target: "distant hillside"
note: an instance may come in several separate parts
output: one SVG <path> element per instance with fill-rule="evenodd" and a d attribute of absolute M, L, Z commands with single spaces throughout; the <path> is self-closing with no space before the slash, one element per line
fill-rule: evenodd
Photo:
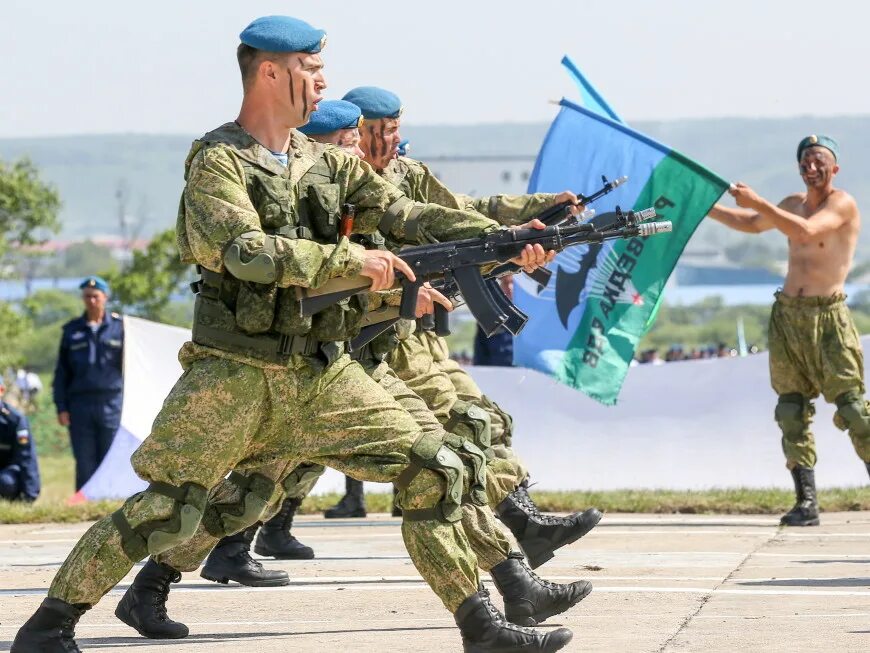
<path fill-rule="evenodd" d="M 27 155 L 42 169 L 44 177 L 57 185 L 63 198 L 63 236 L 68 237 L 118 233 L 116 191 L 122 179 L 129 197 L 127 212 L 140 222 L 143 236 L 173 225 L 182 183 L 182 165 L 193 136 L 129 135 L 73 136 L 49 139 L 0 139 L 0 158 L 11 159 Z M 809 133 L 829 133 L 841 142 L 843 167 L 837 183 L 851 192 L 868 212 L 870 207 L 870 117 L 809 118 L 802 117 L 787 119 L 719 119 L 637 123 L 638 129 L 695 159 L 729 179 L 746 181 L 766 196 L 777 199 L 802 188 L 793 154 L 798 140 Z M 432 166 L 456 191 L 477 193 L 522 192 L 534 158 L 549 125 L 545 124 L 490 124 L 471 126 L 406 126 L 402 133 L 411 140 L 414 158 L 486 155 L 529 157 L 507 166 L 496 162 L 464 167 L 440 160 Z M 737 237 L 711 224 L 701 228 L 695 242 L 719 246 Z M 863 241 L 870 244 L 870 229 L 864 229 Z M 771 242 L 781 242 L 776 235 L 766 237 Z"/>

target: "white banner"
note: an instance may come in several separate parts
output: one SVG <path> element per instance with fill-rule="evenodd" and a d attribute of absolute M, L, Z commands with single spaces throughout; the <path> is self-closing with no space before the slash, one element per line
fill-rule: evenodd
<path fill-rule="evenodd" d="M 528 466 L 539 489 L 589 489 L 644 488 L 699 489 L 715 487 L 792 487 L 780 447 L 780 432 L 773 418 L 776 397 L 769 384 L 767 353 L 741 358 L 701 360 L 631 368 L 617 407 L 606 407 L 536 371 L 519 368 L 468 368 L 480 387 L 515 418 L 514 446 Z M 100 468 L 81 490 L 86 499 L 123 498 L 146 487 L 131 468 L 128 458 L 147 434 L 166 396 L 182 372 L 176 353 L 191 334 L 188 330 L 125 316 L 124 395 L 121 428 Z M 852 449 L 848 435 L 832 426 L 833 408 L 819 399 L 814 425 L 819 455 L 816 476 L 819 486 L 867 485 L 867 470 Z M 343 475 L 329 469 L 314 492 L 344 491 Z M 386 485 L 368 483 L 368 491 L 389 491 Z M 866 352 L 870 336 L 861 339 Z"/>

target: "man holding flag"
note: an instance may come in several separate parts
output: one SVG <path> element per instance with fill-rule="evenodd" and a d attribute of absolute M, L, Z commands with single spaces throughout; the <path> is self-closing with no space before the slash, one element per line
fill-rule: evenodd
<path fill-rule="evenodd" d="M 777 292 L 770 319 L 769 336 L 771 384 L 779 397 L 774 416 L 782 432 L 782 446 L 795 486 L 796 504 L 781 520 L 782 525 L 807 526 L 820 524 L 813 468 L 817 457 L 810 425 L 815 411 L 812 401 L 821 394 L 826 401 L 836 403 L 835 426 L 849 432 L 855 450 L 870 471 L 870 402 L 864 399 L 863 355 L 857 331 L 845 301 L 844 284 L 856 250 L 861 220 L 855 200 L 847 192 L 833 187 L 833 180 L 838 171 L 839 146 L 833 138 L 813 134 L 799 141 L 796 161 L 807 192 L 794 193 L 775 206 L 742 183 L 728 190 L 741 208 L 730 208 L 716 203 L 709 216 L 733 229 L 753 234 L 776 228 L 788 238 L 789 254 L 788 271 L 783 288 Z"/>

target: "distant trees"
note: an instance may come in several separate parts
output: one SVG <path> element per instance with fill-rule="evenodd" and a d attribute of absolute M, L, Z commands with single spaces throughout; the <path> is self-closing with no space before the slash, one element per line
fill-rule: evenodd
<path fill-rule="evenodd" d="M 27 158 L 10 163 L 0 160 L 0 262 L 4 259 L 10 247 L 18 248 L 38 243 L 45 239 L 49 233 L 56 232 L 59 227 L 58 214 L 61 204 L 58 193 L 52 186 L 41 180 L 37 169 Z M 8 303 L 0 300 L 0 370 L 17 361 L 21 353 L 12 345 L 26 333 L 31 324 L 28 318 Z"/>
<path fill-rule="evenodd" d="M 0 257 L 4 254 L 10 245 L 17 246 L 35 244 L 44 240 L 48 233 L 56 232 L 59 228 L 58 214 L 61 206 L 60 198 L 53 186 L 41 180 L 37 169 L 27 158 L 10 163 L 0 161 Z"/>
<path fill-rule="evenodd" d="M 193 280 L 193 266 L 180 263 L 174 229 L 168 229 L 154 236 L 146 249 L 133 252 L 132 260 L 122 270 L 108 275 L 108 280 L 112 289 L 112 303 L 122 311 L 157 321 L 178 324 L 184 326 L 190 326 L 189 311 L 171 306 L 172 295 L 185 292 L 184 283 Z"/>

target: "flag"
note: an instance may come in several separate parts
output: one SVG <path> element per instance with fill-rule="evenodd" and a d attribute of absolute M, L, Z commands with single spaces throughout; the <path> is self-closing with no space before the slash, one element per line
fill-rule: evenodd
<path fill-rule="evenodd" d="M 538 369 L 608 405 L 615 404 L 636 347 L 651 322 L 667 280 L 689 238 L 709 210 L 727 188 L 728 182 L 681 154 L 624 125 L 563 99 L 560 111 L 545 138 L 529 183 L 529 192 L 557 192 L 567 189 L 590 193 L 601 186 L 601 174 L 613 179 L 627 174 L 628 181 L 597 202 L 594 208 L 599 215 L 619 207 L 625 210 L 655 207 L 661 220 L 673 221 L 673 233 L 574 247 L 560 254 L 549 267 L 555 272 L 546 288 L 540 288 L 529 278 L 518 275 L 514 291 L 515 304 L 532 318 L 515 341 L 514 364 Z"/>
<path fill-rule="evenodd" d="M 623 122 L 622 120 L 580 71 L 570 58 L 567 55 L 560 61 L 579 88 L 582 100 L 582 105 L 586 108 L 594 112 L 607 117 L 617 122 Z"/>

